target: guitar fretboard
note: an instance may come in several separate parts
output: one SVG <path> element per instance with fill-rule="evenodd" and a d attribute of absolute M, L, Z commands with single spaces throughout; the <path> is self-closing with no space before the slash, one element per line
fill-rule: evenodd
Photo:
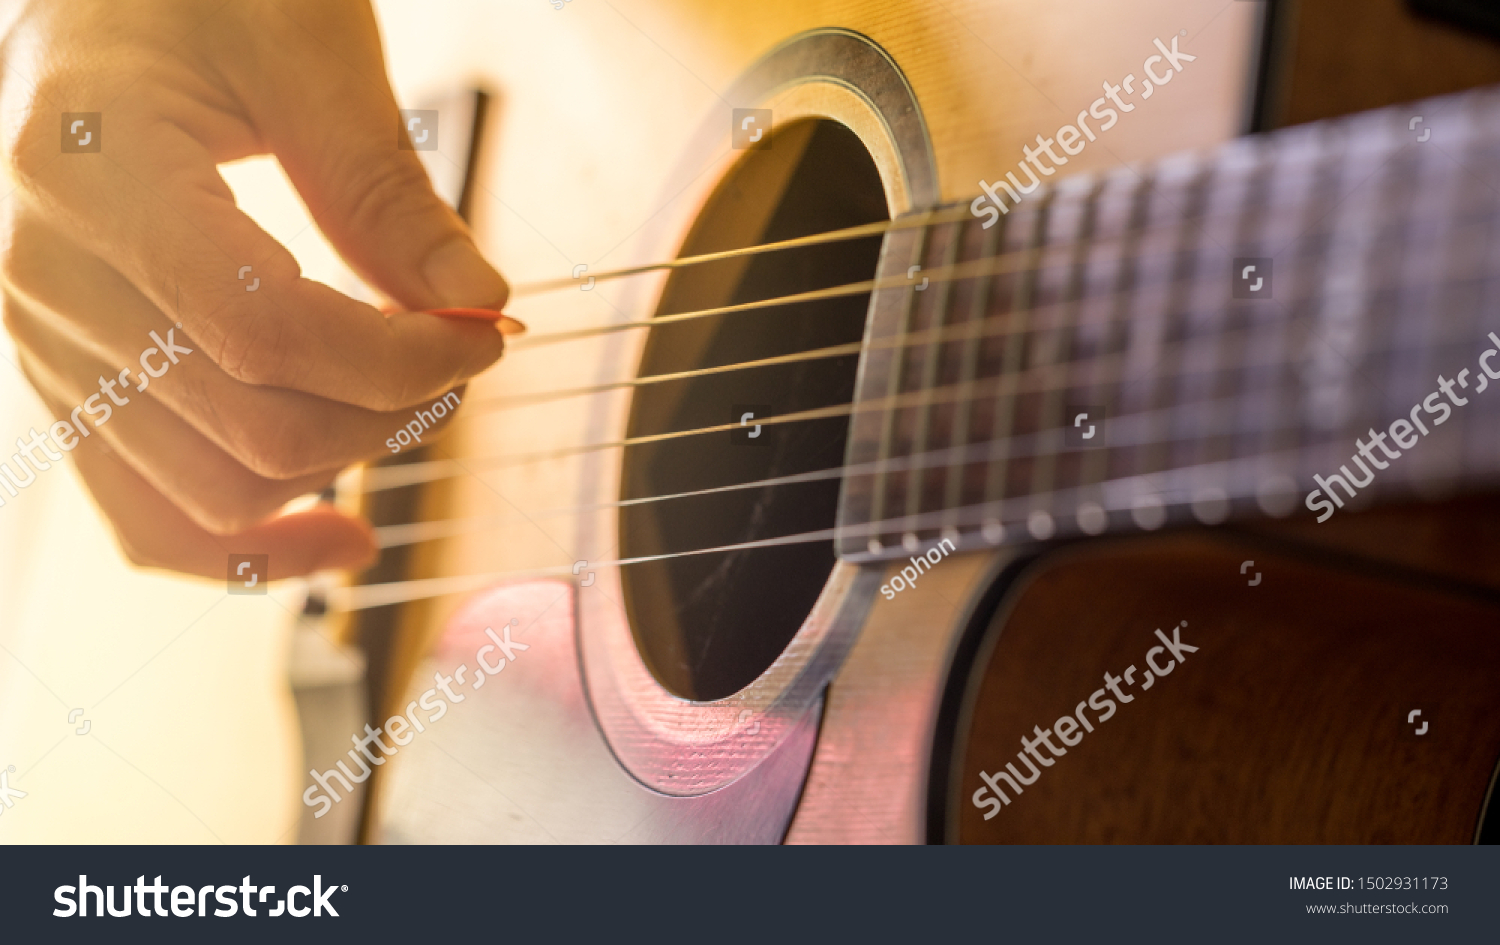
<path fill-rule="evenodd" d="M 1341 514 L 1401 494 L 1437 495 L 1481 484 L 1499 471 L 1500 353 L 1480 364 L 1500 335 L 1500 93 L 1483 90 L 1237 140 L 1208 155 L 1186 155 L 1097 176 L 1077 177 L 1022 197 L 987 230 L 979 217 L 890 231 L 879 268 L 882 287 L 872 297 L 839 515 L 838 553 L 851 561 L 902 558 L 946 538 L 965 547 L 1160 527 L 1179 519 L 1215 523 L 1237 515 Z"/>

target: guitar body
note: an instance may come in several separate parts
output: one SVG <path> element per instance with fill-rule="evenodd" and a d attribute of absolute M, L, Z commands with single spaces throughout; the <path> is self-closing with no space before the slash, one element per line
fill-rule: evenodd
<path fill-rule="evenodd" d="M 1303 518 L 1121 539 L 944 552 L 901 591 L 888 594 L 904 565 L 834 560 L 832 539 L 699 555 L 687 552 L 834 528 L 839 480 L 780 482 L 845 462 L 847 416 L 761 427 L 753 421 L 848 402 L 860 378 L 855 354 L 557 398 L 551 394 L 858 343 L 865 336 L 869 293 L 516 348 L 464 393 L 465 411 L 446 442 L 416 458 L 445 472 L 420 485 L 394 486 L 386 465 L 365 474 L 377 525 L 451 521 L 388 553 L 376 586 L 350 588 L 348 636 L 371 654 L 374 725 L 408 706 L 481 649 L 502 626 L 528 647 L 378 772 L 364 837 L 389 842 L 1472 842 L 1500 751 L 1494 692 L 1500 672 L 1500 552 L 1493 541 L 1445 542 L 1496 511 L 1486 500 L 1349 514 L 1316 531 Z M 975 196 L 1041 134 L 1050 135 L 1174 35 L 1195 59 L 1073 161 L 1061 177 L 1220 144 L 1248 129 L 1257 97 L 1261 5 L 1177 0 L 1072 2 L 1060 8 L 1020 3 L 579 3 L 492 12 L 484 4 L 451 3 L 453 17 L 382 4 L 393 70 L 405 91 L 442 87 L 457 71 L 472 74 L 495 96 L 467 207 L 480 243 L 518 285 L 574 274 L 577 285 L 518 298 L 510 309 L 537 337 L 790 295 L 875 278 L 879 238 L 592 283 L 587 273 L 874 223 Z M 1076 746 L 990 820 L 974 797 L 1023 740 L 1088 701 L 1106 673 L 1145 672 L 1145 652 L 1175 627 L 1192 651 Z M 770 135 L 735 147 L 731 109 L 770 109 L 738 131 Z M 657 434 L 722 426 L 702 436 L 652 441 Z M 1416 708 L 1432 727 L 1420 737 L 1405 716 Z M 774 489 L 712 491 L 770 479 Z"/>
<path fill-rule="evenodd" d="M 1226 532 L 1163 537 L 1120 548 L 1084 546 L 1038 564 L 997 615 L 970 683 L 959 739 L 968 755 L 954 764 L 947 837 L 964 842 L 1193 843 L 1472 843 L 1476 839 L 1500 744 L 1492 710 L 1500 657 L 1494 638 L 1500 617 L 1493 595 L 1430 587 L 1430 578 Z M 1047 729 L 1102 685 L 1102 672 L 1144 671 L 1157 623 L 1170 635 L 1177 620 L 1186 620 L 1180 639 L 1199 648 L 1089 734 L 1044 772 L 1034 794 L 1013 799 L 1025 817 L 993 816 L 967 801 L 984 783 L 978 774 L 1004 765 L 1036 723 Z M 1172 667 L 1171 658 L 1158 651 L 1154 665 Z"/>

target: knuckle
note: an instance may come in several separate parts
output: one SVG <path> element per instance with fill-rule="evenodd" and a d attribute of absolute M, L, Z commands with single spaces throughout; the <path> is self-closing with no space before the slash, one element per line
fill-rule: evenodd
<path fill-rule="evenodd" d="M 419 400 L 426 394 L 425 390 L 416 389 L 410 377 L 398 376 L 388 373 L 361 373 L 360 378 L 363 382 L 358 390 L 343 400 L 369 411 L 380 413 L 390 413 L 402 410 Z"/>
<path fill-rule="evenodd" d="M 213 359 L 229 376 L 244 383 L 259 386 L 290 386 L 293 379 L 290 374 L 292 348 L 283 323 L 278 319 L 241 306 L 230 326 L 223 332 Z"/>
<path fill-rule="evenodd" d="M 313 440 L 304 424 L 292 417 L 273 429 L 243 427 L 238 430 L 237 447 L 233 454 L 252 472 L 265 479 L 280 481 L 295 479 L 315 471 L 317 458 Z"/>
<path fill-rule="evenodd" d="M 229 456 L 251 472 L 265 479 L 281 480 L 294 478 L 311 471 L 309 465 L 316 462 L 318 441 L 312 420 L 273 402 L 268 403 L 253 394 L 249 397 L 236 399 L 231 405 L 211 395 L 200 385 L 189 396 L 206 407 L 201 420 L 207 424 L 204 430 Z"/>
<path fill-rule="evenodd" d="M 420 402 L 428 392 L 421 389 L 416 389 L 410 378 L 385 378 L 381 384 L 372 386 L 369 408 L 380 413 L 392 413 L 404 410 Z"/>
<path fill-rule="evenodd" d="M 413 200 L 412 195 L 430 196 L 431 184 L 420 162 L 395 158 L 383 161 L 345 168 L 347 184 L 344 198 L 348 206 L 348 220 L 356 230 L 367 231 L 394 224 L 407 217 L 417 217 L 431 210 L 431 199 Z"/>

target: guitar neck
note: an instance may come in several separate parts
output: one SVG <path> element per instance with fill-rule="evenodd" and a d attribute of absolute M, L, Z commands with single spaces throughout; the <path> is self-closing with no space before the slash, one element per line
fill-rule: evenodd
<path fill-rule="evenodd" d="M 1483 90 L 1237 140 L 1208 155 L 1191 154 L 1024 191 L 1025 172 L 980 184 L 987 194 L 932 215 L 938 222 L 894 228 L 886 239 L 861 362 L 839 518 L 838 554 L 850 560 L 896 559 L 945 539 L 970 547 L 1161 526 L 1175 519 L 1217 523 L 1236 515 L 1336 514 L 1403 494 L 1433 496 L 1480 485 L 1500 471 L 1499 392 L 1487 392 L 1500 372 L 1500 184 L 1500 93 Z"/>

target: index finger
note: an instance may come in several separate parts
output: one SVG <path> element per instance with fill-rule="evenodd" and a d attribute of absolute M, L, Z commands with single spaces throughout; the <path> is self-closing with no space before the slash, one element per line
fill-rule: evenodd
<path fill-rule="evenodd" d="M 481 322 L 415 313 L 390 316 L 305 277 L 292 255 L 239 209 L 205 148 L 173 123 L 132 121 L 127 112 L 106 153 L 46 155 L 47 147 L 29 130 L 23 131 L 15 158 L 17 175 L 30 198 L 42 204 L 53 220 L 122 273 L 162 310 L 168 312 L 203 352 L 231 376 L 246 383 L 292 388 L 376 410 L 397 410 L 452 388 L 492 364 L 504 350 L 500 331 Z M 51 152 L 61 147 L 52 127 Z"/>

